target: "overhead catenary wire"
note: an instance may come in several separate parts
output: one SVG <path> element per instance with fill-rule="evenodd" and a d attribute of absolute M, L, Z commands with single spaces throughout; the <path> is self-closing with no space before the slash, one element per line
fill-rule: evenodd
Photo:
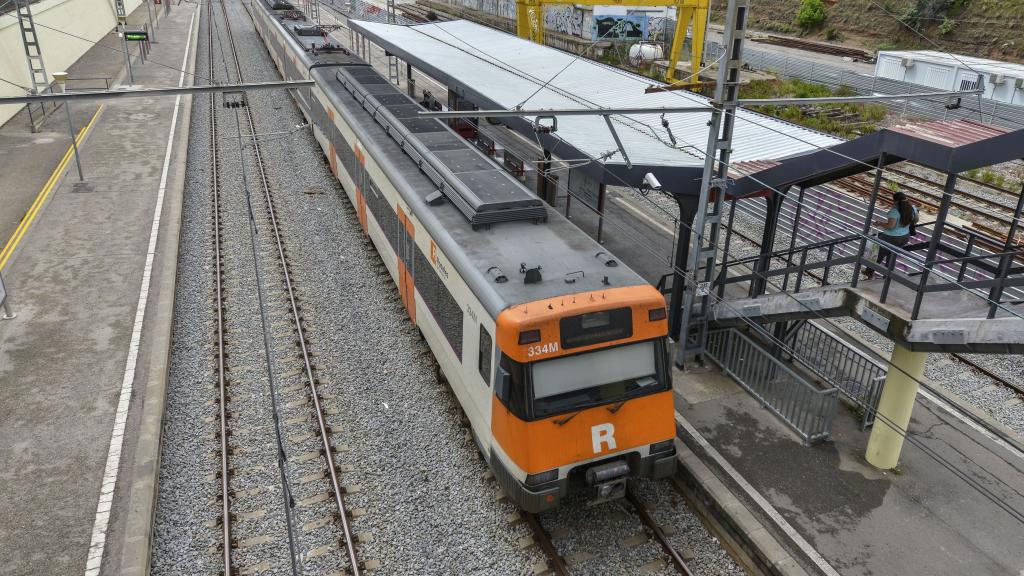
<path fill-rule="evenodd" d="M 876 413 L 876 418 L 890 426 L 909 441 L 981 493 L 985 497 L 998 505 L 1019 520 L 1024 519 L 1024 515 L 1012 508 L 1004 507 L 999 499 L 984 487 L 975 482 L 972 478 L 956 468 L 952 463 L 935 453 L 919 442 L 905 431 L 883 415 L 877 414 L 876 410 L 859 399 L 851 396 L 844 391 L 843 393 L 865 410 Z M 608 219 L 613 226 L 620 229 L 628 236 L 633 236 L 634 232 L 628 224 L 620 225 L 615 218 L 608 218 L 608 215 L 597 212 Z M 774 339 L 770 333 L 766 333 L 765 329 L 748 318 L 741 318 L 744 322 L 769 339 Z M 805 362 L 810 362 L 803 358 L 786 343 L 775 339 L 781 348 L 795 358 L 800 359 Z M 691 282 L 696 280 L 689 272 L 670 264 L 672 270 Z M 649 246 L 646 242 L 640 241 L 635 244 L 661 258 L 659 252 Z M 918 379 L 901 368 L 887 361 L 890 367 L 902 372 L 912 379 L 919 382 Z M 569 190 L 568 195 L 582 201 L 585 206 L 596 212 L 585 200 Z M 729 303 L 718 298 L 716 294 L 712 293 L 712 298 L 719 301 L 722 306 L 730 307 Z M 830 320 L 821 316 L 819 312 L 812 311 L 827 323 L 832 324 Z M 625 187 L 635 190 L 635 187 L 623 182 Z M 683 222 L 677 220 L 681 226 L 689 226 Z"/>
<path fill-rule="evenodd" d="M 528 73 L 510 65 L 498 62 L 496 57 L 439 27 L 438 28 L 488 58 L 481 58 L 466 51 L 434 37 L 434 39 L 477 58 L 483 61 L 516 74 L 524 78 L 538 80 Z M 787 135 L 819 150 L 827 151 L 865 166 L 873 170 L 879 169 L 879 167 L 862 161 L 828 148 L 813 143 L 786 132 L 754 121 L 745 117 L 747 115 L 734 114 L 735 117 L 783 135 Z M 933 274 L 958 286 L 969 294 L 997 307 L 1010 314 L 1019 318 L 1024 319 L 1022 315 L 1002 304 L 991 300 L 967 288 L 959 281 L 939 270 L 928 270 Z M 695 145 L 686 142 L 684 146 L 673 146 L 658 135 L 652 126 L 642 121 L 633 119 L 637 123 L 644 125 L 651 130 L 653 136 L 665 145 L 675 149 L 693 149 L 693 155 L 703 158 L 705 151 Z M 728 168 L 742 175 L 749 177 L 755 182 L 776 193 L 786 197 L 781 191 L 757 179 L 750 172 L 731 164 L 727 164 Z M 907 258 L 910 262 L 924 269 L 928 262 L 917 263 L 915 258 L 907 251 L 900 247 L 886 246 L 890 250 Z M 859 237 L 866 242 L 878 244 L 880 240 L 861 230 L 849 228 L 846 231 Z M 688 99 L 684 95 L 672 92 L 678 97 Z M 625 73 L 613 67 L 608 68 L 619 73 Z M 948 193 L 951 199 L 953 194 L 943 191 L 943 195 Z M 892 172 L 883 167 L 882 172 Z M 577 101 L 586 99 L 574 97 Z M 575 63 L 578 59 L 573 59 L 570 63 Z M 560 89 L 556 89 L 560 92 L 565 93 Z M 418 27 L 412 27 L 415 31 Z M 676 140 L 682 140 L 678 136 Z M 719 159 L 714 160 L 720 163 Z M 606 169 L 602 163 L 602 168 Z"/>

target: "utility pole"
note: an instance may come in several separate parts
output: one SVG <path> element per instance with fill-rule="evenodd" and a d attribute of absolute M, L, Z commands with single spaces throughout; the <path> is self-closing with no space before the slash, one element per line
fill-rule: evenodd
<path fill-rule="evenodd" d="M 684 289 L 675 362 L 681 368 L 689 359 L 702 355 L 706 344 L 710 307 L 711 285 L 715 277 L 718 242 L 722 226 L 721 218 L 726 190 L 735 118 L 739 97 L 739 83 L 748 12 L 748 0 L 729 0 L 723 36 L 726 53 L 719 64 L 714 97 L 711 102 L 713 108 L 699 197 L 689 235 L 690 239 L 685 271 L 693 275 L 695 283 L 687 282 Z M 680 226 L 686 221 L 681 213 Z"/>
<path fill-rule="evenodd" d="M 80 181 L 84 181 L 84 178 L 77 146 L 76 137 L 73 125 L 72 118 L 70 111 L 71 102 L 65 102 L 64 105 L 67 117 L 68 126 L 78 173 Z M 68 76 L 67 72 L 62 71 L 53 73 L 54 78 L 61 87 L 61 93 L 66 92 L 66 83 Z"/>
<path fill-rule="evenodd" d="M 125 29 L 127 21 L 126 11 L 124 5 L 123 0 L 114 0 L 115 11 L 116 15 L 118 29 L 118 33 L 121 38 L 125 61 L 125 65 L 127 73 L 129 86 L 134 83 L 131 65 L 131 58 L 125 33 Z"/>

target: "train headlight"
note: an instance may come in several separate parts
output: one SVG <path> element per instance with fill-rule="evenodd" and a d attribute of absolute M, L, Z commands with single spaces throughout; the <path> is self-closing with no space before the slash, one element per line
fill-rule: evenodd
<path fill-rule="evenodd" d="M 525 484 L 528 486 L 535 486 L 547 483 L 558 479 L 558 468 L 535 474 L 531 474 L 526 477 Z"/>
<path fill-rule="evenodd" d="M 522 345 L 541 341 L 541 335 L 539 329 L 535 329 L 533 330 L 523 331 L 519 333 L 518 343 Z"/>
<path fill-rule="evenodd" d="M 649 321 L 656 321 L 663 320 L 667 317 L 666 310 L 663 306 L 659 308 L 650 309 L 648 313 Z"/>
<path fill-rule="evenodd" d="M 674 439 L 667 440 L 651 444 L 649 453 L 652 455 L 657 454 L 673 451 L 675 447 L 674 443 Z"/>

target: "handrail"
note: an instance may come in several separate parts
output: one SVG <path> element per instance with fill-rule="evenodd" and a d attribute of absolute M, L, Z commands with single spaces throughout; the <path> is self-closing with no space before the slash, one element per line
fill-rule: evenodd
<path fill-rule="evenodd" d="M 1006 252 L 987 254 L 978 254 L 974 255 L 942 260 L 925 261 L 924 266 L 932 266 L 938 264 L 944 264 L 963 261 L 976 260 L 981 260 L 991 258 L 1001 258 L 1005 256 L 1024 255 L 1024 249 L 1019 249 Z"/>
<path fill-rule="evenodd" d="M 787 248 L 772 252 L 766 256 L 770 258 L 780 258 L 792 254 L 796 254 L 808 250 L 812 250 L 822 248 L 826 248 L 831 245 L 847 242 L 859 239 L 861 235 L 855 234 L 842 237 L 820 241 L 812 244 L 807 244 L 798 246 L 791 249 Z M 740 259 L 735 259 L 723 262 L 721 266 L 729 266 L 739 264 L 744 264 L 759 260 L 766 255 L 760 254 Z"/>

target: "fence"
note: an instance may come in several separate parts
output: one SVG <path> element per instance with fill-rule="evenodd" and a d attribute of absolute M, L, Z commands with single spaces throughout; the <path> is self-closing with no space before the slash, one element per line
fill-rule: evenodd
<path fill-rule="evenodd" d="M 744 48 L 744 64 L 755 70 L 771 72 L 781 77 L 805 80 L 834 87 L 847 86 L 859 95 L 888 94 L 903 94 L 935 91 L 935 88 L 860 73 L 839 67 L 774 52 L 752 48 Z M 883 102 L 892 112 L 905 116 L 933 120 L 974 119 L 1006 128 L 1016 129 L 1024 125 L 1024 107 L 984 98 L 972 97 L 962 99 L 958 108 L 950 109 L 948 98 L 931 98 Z M 705 61 L 712 62 L 725 51 L 719 42 L 708 41 L 705 50 Z"/>
<path fill-rule="evenodd" d="M 745 389 L 756 398 L 769 410 L 778 416 L 809 444 L 830 437 L 834 414 L 837 410 L 839 390 L 835 388 L 819 389 L 805 380 L 785 363 L 776 358 L 744 334 L 733 328 L 712 331 L 708 337 L 707 354 Z"/>
<path fill-rule="evenodd" d="M 861 425 L 862 430 L 871 426 L 874 422 L 887 370 L 867 356 L 813 322 L 801 321 L 800 325 L 792 331 L 787 341 L 793 352 L 791 359 L 808 371 L 821 377 L 830 384 L 839 388 L 862 410 Z"/>

